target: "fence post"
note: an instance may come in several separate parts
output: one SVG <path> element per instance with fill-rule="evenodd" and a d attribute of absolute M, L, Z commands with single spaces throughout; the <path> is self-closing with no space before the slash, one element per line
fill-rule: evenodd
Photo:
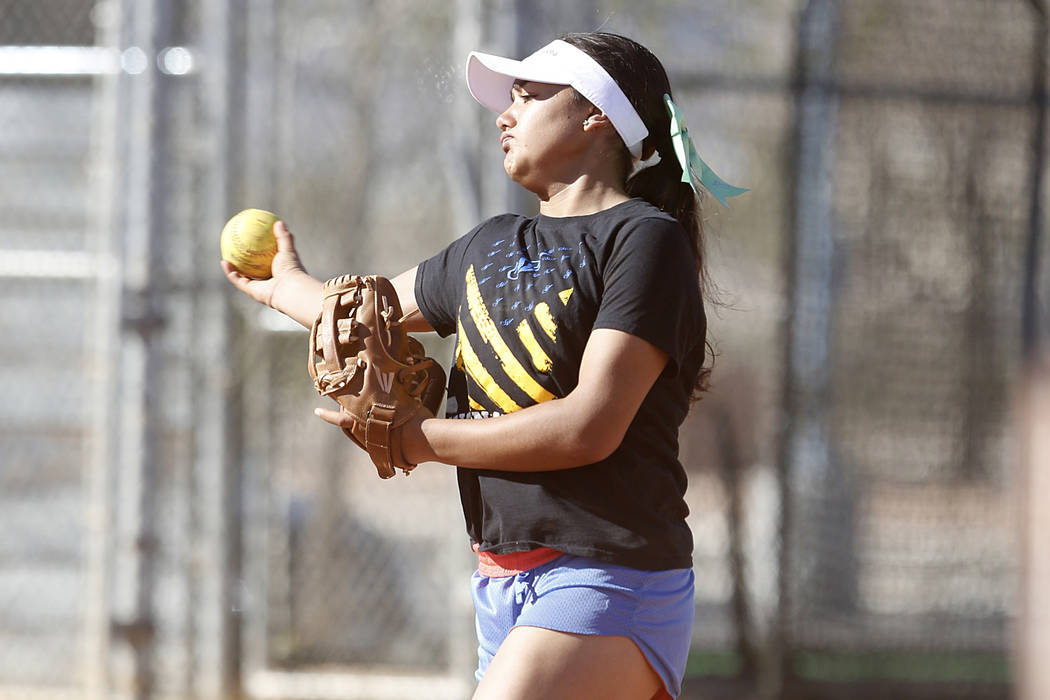
<path fill-rule="evenodd" d="M 829 423 L 830 367 L 834 251 L 833 188 L 829 175 L 833 166 L 837 95 L 833 81 L 838 11 L 836 0 L 808 0 L 799 14 L 793 83 L 794 97 L 794 134 L 785 176 L 795 185 L 790 200 L 786 279 L 787 309 L 784 323 L 785 365 L 780 426 L 778 464 L 781 514 L 778 566 L 778 607 L 773 646 L 774 668 L 762 675 L 763 694 L 776 696 L 790 679 L 795 574 L 800 553 L 792 547 L 803 524 L 794 503 L 807 485 L 812 491 L 833 488 L 834 506 L 850 503 L 839 475 L 834 470 Z M 845 526 L 850 519 L 826 506 L 806 516 L 805 526 L 815 527 L 821 534 L 832 525 Z M 808 562 L 816 576 L 829 563 L 818 559 Z"/>
<path fill-rule="evenodd" d="M 1046 163 L 1047 63 L 1050 58 L 1050 42 L 1047 9 L 1037 0 L 1031 0 L 1034 10 L 1033 99 L 1035 114 L 1032 138 L 1030 176 L 1032 190 L 1029 217 L 1030 221 L 1025 260 L 1023 312 L 1022 321 L 1023 349 L 1026 359 L 1031 359 L 1040 342 L 1047 333 L 1047 310 L 1041 291 L 1047 281 L 1042 275 L 1042 266 L 1047 262 L 1041 259 L 1043 243 L 1043 186 Z"/>
<path fill-rule="evenodd" d="M 123 1 L 120 7 L 122 67 L 117 98 L 129 126 L 120 132 L 120 163 L 114 221 L 120 242 L 117 279 L 123 279 L 118 311 L 120 328 L 117 418 L 115 532 L 113 604 L 110 635 L 128 645 L 129 656 L 116 657 L 116 692 L 147 700 L 154 694 L 156 633 L 155 602 L 157 548 L 156 515 L 160 459 L 162 394 L 160 385 L 165 325 L 162 308 L 167 281 L 160 238 L 165 232 L 165 192 L 163 150 L 170 122 L 169 81 L 157 71 L 154 59 L 166 42 L 174 10 L 169 0 L 153 0 L 143 3 Z"/>
<path fill-rule="evenodd" d="M 196 539 L 198 571 L 193 583 L 197 600 L 192 634 L 197 666 L 193 683 L 197 698 L 234 699 L 241 697 L 241 516 L 242 512 L 240 404 L 237 399 L 239 388 L 229 365 L 231 354 L 231 297 L 217 264 L 217 236 L 230 211 L 241 152 L 232 104 L 241 104 L 237 77 L 243 73 L 243 31 L 237 29 L 245 10 L 243 0 L 212 0 L 201 4 L 202 49 L 206 68 L 201 72 L 201 126 L 210 160 L 202 171 L 197 270 L 198 290 L 195 314 L 197 335 L 193 359 L 199 394 L 195 419 L 196 449 L 193 460 L 193 495 L 198 515 Z"/>
<path fill-rule="evenodd" d="M 86 700 L 102 700 L 109 696 L 110 674 L 111 559 L 114 529 L 111 514 L 114 506 L 112 484 L 117 452 L 117 436 L 111 425 L 119 414 L 116 382 L 119 375 L 119 325 L 121 282 L 118 274 L 120 254 L 117 193 L 122 142 L 119 125 L 123 78 L 119 72 L 104 71 L 94 77 L 91 154 L 92 206 L 90 214 L 92 240 L 91 249 L 99 261 L 92 321 L 89 327 L 91 354 L 91 379 L 89 383 L 92 423 L 85 463 L 84 480 L 87 497 L 84 540 L 86 571 L 85 575 L 84 640 L 81 677 Z M 122 44 L 124 28 L 117 5 L 99 3 L 99 19 L 96 23 L 96 45 L 117 55 Z"/>

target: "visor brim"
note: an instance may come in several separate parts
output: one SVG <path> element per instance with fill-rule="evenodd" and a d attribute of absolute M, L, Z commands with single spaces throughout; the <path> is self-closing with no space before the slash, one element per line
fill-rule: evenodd
<path fill-rule="evenodd" d="M 565 74 L 558 71 L 551 66 L 527 65 L 520 61 L 478 52 L 471 52 L 468 58 L 466 76 L 469 91 L 475 100 L 490 110 L 501 113 L 512 103 L 511 90 L 515 81 L 538 82 L 559 85 L 569 85 L 570 82 Z"/>

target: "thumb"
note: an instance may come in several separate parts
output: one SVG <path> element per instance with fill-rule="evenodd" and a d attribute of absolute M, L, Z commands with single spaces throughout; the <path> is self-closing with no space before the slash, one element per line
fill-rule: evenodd
<path fill-rule="evenodd" d="M 276 239 L 278 252 L 287 252 L 294 253 L 295 251 L 293 235 L 282 220 L 278 220 L 273 227 L 273 231 Z"/>

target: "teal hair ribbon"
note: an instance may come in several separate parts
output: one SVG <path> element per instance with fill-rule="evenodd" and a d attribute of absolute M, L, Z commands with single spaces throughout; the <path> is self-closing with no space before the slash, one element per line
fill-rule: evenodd
<path fill-rule="evenodd" d="M 736 196 L 749 190 L 725 183 L 700 157 L 684 123 L 682 114 L 669 95 L 665 94 L 664 101 L 671 119 L 670 133 L 676 154 L 683 170 L 681 181 L 690 185 L 695 192 L 699 194 L 694 178 L 723 205 L 729 207 L 726 198 Z"/>

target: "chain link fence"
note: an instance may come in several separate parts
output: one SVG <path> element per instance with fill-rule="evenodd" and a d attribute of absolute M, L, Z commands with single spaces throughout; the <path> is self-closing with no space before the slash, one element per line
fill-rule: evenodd
<path fill-rule="evenodd" d="M 90 79 L 35 75 L 23 57 L 43 46 L 92 45 L 92 26 L 81 2 L 0 3 L 0 140 L 0 208 L 4 213 L 0 236 L 0 337 L 0 450 L 0 682 L 0 695 L 8 688 L 74 685 L 82 670 L 77 661 L 82 657 L 87 557 L 82 525 L 86 495 L 81 478 L 93 420 L 83 379 L 89 367 L 89 322 L 84 309 L 69 301 L 90 296 L 93 288 L 87 255 L 91 189 L 89 174 L 92 88 Z"/>
<path fill-rule="evenodd" d="M 535 207 L 500 169 L 493 117 L 472 103 L 462 84 L 462 61 L 471 48 L 522 56 L 563 31 L 605 29 L 637 38 L 663 58 L 702 153 L 727 179 L 752 188 L 729 209 L 706 206 L 712 270 L 719 292 L 710 314 L 716 346 L 715 389 L 691 414 L 681 435 L 696 546 L 697 622 L 686 693 L 752 692 L 763 697 L 830 697 L 885 693 L 919 697 L 1007 697 L 1010 623 L 1017 610 L 1016 437 L 1009 418 L 1029 321 L 1045 328 L 1045 225 L 1036 190 L 1044 180 L 1046 16 L 1037 2 L 984 0 L 691 2 L 541 1 L 129 0 L 0 0 L 0 377 L 0 634 L 0 697 L 454 698 L 469 695 L 475 650 L 467 579 L 472 567 L 452 470 L 431 464 L 404 478 L 380 482 L 367 458 L 311 413 L 320 402 L 307 377 L 306 331 L 234 294 L 218 272 L 218 232 L 226 217 L 249 205 L 274 210 L 289 222 L 307 268 L 320 279 L 349 271 L 395 275 L 441 248 L 486 215 Z M 450 343 L 426 337 L 429 353 L 447 361 Z"/>
<path fill-rule="evenodd" d="M 781 558 L 780 614 L 789 675 L 820 680 L 921 680 L 951 684 L 950 693 L 997 693 L 1009 677 L 1006 653 L 1018 582 L 1015 511 L 1017 466 L 1011 405 L 1023 359 L 1023 315 L 1036 312 L 1025 293 L 1031 242 L 1039 235 L 1037 173 L 1045 171 L 1045 155 L 1035 146 L 1045 104 L 1046 17 L 1034 3 L 867 3 L 810 2 L 802 16 L 798 109 L 810 119 L 798 125 L 794 247 L 790 254 L 784 450 L 780 461 L 787 524 Z"/>

